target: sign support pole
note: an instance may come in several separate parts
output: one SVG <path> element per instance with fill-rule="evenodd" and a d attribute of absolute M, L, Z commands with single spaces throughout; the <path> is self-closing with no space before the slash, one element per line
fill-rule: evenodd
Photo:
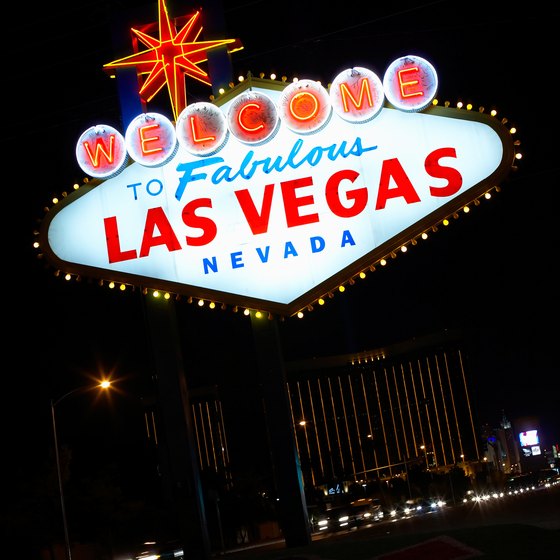
<path fill-rule="evenodd" d="M 262 396 L 265 409 L 265 414 L 271 447 L 271 453 L 277 489 L 280 521 L 287 547 L 308 546 L 311 542 L 309 522 L 300 463 L 296 447 L 289 405 L 285 368 L 277 322 L 277 319 L 257 318 L 251 313 L 251 318 L 261 382 Z"/>
<path fill-rule="evenodd" d="M 149 329 L 157 375 L 158 400 L 163 421 L 165 446 L 160 446 L 160 458 L 163 475 L 164 490 L 171 503 L 186 556 L 195 560 L 209 560 L 211 556 L 211 548 L 207 522 L 204 498 L 196 450 L 191 404 L 185 376 L 174 301 L 158 299 L 144 296 L 146 321 Z"/>

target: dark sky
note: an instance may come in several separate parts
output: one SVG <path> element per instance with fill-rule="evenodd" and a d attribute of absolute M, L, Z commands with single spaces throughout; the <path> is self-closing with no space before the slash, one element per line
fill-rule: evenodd
<path fill-rule="evenodd" d="M 552 441 L 560 440 L 557 351 L 559 306 L 556 256 L 558 239 L 556 209 L 559 164 L 551 131 L 555 124 L 553 34 L 551 18 L 529 3 L 517 11 L 510 2 L 356 2 L 346 5 L 291 0 L 283 3 L 230 1 L 222 2 L 226 35 L 241 40 L 245 48 L 232 56 L 233 75 L 269 73 L 330 81 L 341 69 L 363 65 L 382 75 L 394 58 L 413 53 L 428 59 L 439 72 L 439 100 L 472 102 L 475 106 L 494 107 L 517 128 L 523 159 L 503 184 L 500 194 L 391 264 L 301 320 L 290 318 L 280 326 L 286 360 L 363 351 L 446 330 L 463 330 L 472 344 L 473 376 L 481 419 L 496 424 L 503 410 L 509 416 L 539 415 Z M 39 448 L 48 434 L 49 400 L 85 383 L 100 371 L 113 373 L 128 396 L 147 392 L 153 368 L 140 293 L 123 295 L 87 282 L 69 284 L 54 276 L 32 247 L 33 233 L 51 200 L 84 178 L 74 158 L 75 141 L 86 128 L 100 121 L 118 124 L 120 109 L 116 84 L 103 73 L 102 66 L 120 56 L 112 47 L 111 24 L 115 13 L 141 2 L 85 2 L 43 4 L 11 23 L 8 85 L 4 86 L 3 103 L 9 126 L 4 155 L 14 154 L 18 164 L 3 176 L 7 203 L 6 223 L 15 223 L 16 235 L 5 233 L 17 245 L 5 292 L 8 308 L 6 356 L 13 365 L 5 369 L 10 424 L 3 424 L 16 441 L 23 434 L 27 451 Z M 251 379 L 255 356 L 249 319 L 227 312 L 212 313 L 181 302 L 177 304 L 188 382 L 193 388 L 220 383 L 243 396 Z M 62 420 L 94 433 L 95 405 L 81 397 L 69 400 Z M 189 12 L 194 5 L 176 0 L 167 2 L 171 16 Z M 196 89 L 191 101 L 207 100 L 211 92 Z M 126 424 L 115 405 L 111 421 Z M 156 2 L 145 3 L 155 14 Z"/>

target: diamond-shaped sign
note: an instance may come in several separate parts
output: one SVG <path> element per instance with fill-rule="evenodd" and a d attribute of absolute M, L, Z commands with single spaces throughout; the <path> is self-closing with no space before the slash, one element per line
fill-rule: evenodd
<path fill-rule="evenodd" d="M 301 81 L 298 85 L 250 78 L 234 88 L 217 103 L 190 104 L 175 123 L 152 130 L 166 120 L 159 115 L 143 115 L 147 129 L 137 123 L 125 134 L 128 154 L 135 154 L 134 142 L 146 156 L 170 128 L 176 126 L 177 142 L 168 147 L 169 156 L 152 165 L 149 159 L 116 168 L 112 177 L 87 183 L 48 213 L 42 225 L 43 249 L 56 268 L 69 272 L 287 315 L 291 315 L 421 235 L 432 226 L 482 196 L 505 177 L 514 162 L 512 137 L 499 120 L 483 113 L 431 105 L 421 110 L 406 110 L 371 97 L 369 115 L 354 111 L 354 119 L 335 109 L 349 100 L 363 108 L 366 90 L 356 90 L 344 99 L 325 89 L 316 82 Z M 94 145 L 84 135 L 76 151 L 86 147 L 93 163 L 112 158 L 110 142 Z M 108 134 L 100 125 L 87 134 Z M 344 81 L 340 76 L 332 84 Z"/>

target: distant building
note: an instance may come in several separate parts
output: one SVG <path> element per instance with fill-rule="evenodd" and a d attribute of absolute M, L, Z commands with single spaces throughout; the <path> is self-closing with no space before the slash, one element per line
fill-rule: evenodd
<path fill-rule="evenodd" d="M 559 454 L 545 453 L 538 419 L 531 417 L 517 418 L 511 421 L 503 414 L 499 426 L 480 426 L 474 412 L 467 362 L 459 335 L 445 332 L 370 351 L 286 363 L 287 384 L 293 431 L 306 487 L 326 487 L 345 492 L 349 483 L 406 475 L 408 469 L 416 465 L 434 472 L 445 472 L 457 464 L 471 477 L 478 471 L 519 474 L 544 468 L 557 462 Z M 234 421 L 224 413 L 218 387 L 190 391 L 196 449 L 201 470 L 216 473 L 228 487 L 233 483 L 228 437 L 234 430 Z"/>
<path fill-rule="evenodd" d="M 497 470 L 506 474 L 521 474 L 531 472 L 550 467 L 555 462 L 549 449 L 553 449 L 545 442 L 539 419 L 532 416 L 520 417 L 510 421 L 503 412 L 499 428 L 483 426 L 482 431 L 486 443 L 485 460 Z"/>
<path fill-rule="evenodd" d="M 460 346 L 460 338 L 446 332 L 441 335 L 416 339 L 386 348 L 360 353 L 308 360 L 287 365 L 289 394 L 295 437 L 305 482 L 313 487 L 345 480 L 356 481 L 400 475 L 415 463 L 432 470 L 445 471 L 455 465 L 478 461 L 481 456 L 479 433 L 474 416 L 464 354 Z"/>

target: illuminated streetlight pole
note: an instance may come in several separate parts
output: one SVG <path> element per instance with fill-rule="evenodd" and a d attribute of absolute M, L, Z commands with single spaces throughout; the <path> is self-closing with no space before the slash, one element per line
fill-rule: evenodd
<path fill-rule="evenodd" d="M 101 381 L 98 385 L 92 386 L 79 387 L 68 392 L 56 400 L 52 398 L 50 402 L 55 453 L 60 502 L 64 534 L 66 553 L 66 560 L 72 560 L 72 556 L 66 514 L 65 503 L 61 470 L 56 422 L 55 407 L 63 400 L 76 393 L 90 389 L 96 388 L 107 389 L 111 383 L 110 381 Z"/>

